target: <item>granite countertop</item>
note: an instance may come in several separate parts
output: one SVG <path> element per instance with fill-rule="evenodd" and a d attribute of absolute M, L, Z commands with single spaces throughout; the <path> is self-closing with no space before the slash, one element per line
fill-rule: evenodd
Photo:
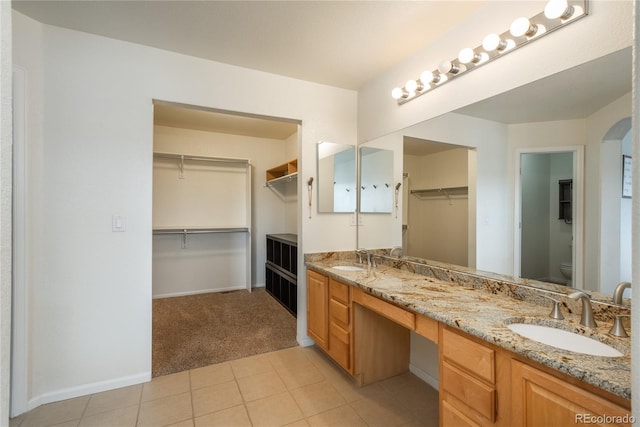
<path fill-rule="evenodd" d="M 579 314 L 563 312 L 565 319 L 560 321 L 549 318 L 551 305 L 543 306 L 501 295 L 495 295 L 476 288 L 463 286 L 384 265 L 371 268 L 364 267 L 364 271 L 342 271 L 330 267 L 342 264 L 353 265 L 353 262 L 329 259 L 325 260 L 306 260 L 308 268 L 362 289 L 382 299 L 461 330 L 497 346 L 545 365 L 626 399 L 631 399 L 631 371 L 630 338 L 617 338 L 607 335 L 612 322 L 598 321 L 598 327 L 593 330 L 579 324 Z M 559 349 L 522 337 L 511 331 L 506 325 L 517 322 L 543 324 L 593 337 L 612 346 L 623 353 L 622 357 L 591 356 Z"/>

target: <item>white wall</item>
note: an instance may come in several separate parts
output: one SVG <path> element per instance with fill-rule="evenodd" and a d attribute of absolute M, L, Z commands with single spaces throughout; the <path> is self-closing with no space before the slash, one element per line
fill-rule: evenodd
<path fill-rule="evenodd" d="M 151 100 L 156 99 L 220 109 L 301 120 L 302 124 L 298 147 L 301 182 L 315 174 L 315 143 L 320 139 L 356 144 L 356 92 L 349 91 L 240 68 L 37 23 L 14 12 L 15 64 L 26 68 L 29 97 L 27 105 L 27 127 L 35 129 L 27 136 L 28 156 L 28 197 L 34 201 L 29 208 L 28 234 L 38 232 L 37 239 L 29 241 L 27 251 L 36 254 L 28 263 L 27 293 L 28 341 L 25 378 L 14 378 L 26 384 L 25 397 L 17 396 L 14 414 L 44 403 L 148 380 L 150 376 L 151 348 L 151 205 L 153 120 Z M 326 215 L 307 218 L 299 207 L 297 213 L 302 237 L 301 253 L 355 248 L 355 232 L 342 217 Z M 127 216 L 127 232 L 111 233 L 111 215 Z M 306 343 L 306 317 L 302 312 L 298 318 L 298 340 Z M 305 300 L 304 275 L 300 275 L 299 300 Z M 307 192 L 301 192 L 301 206 L 307 206 Z"/>
<path fill-rule="evenodd" d="M 11 6 L 11 2 L 1 2 L 0 7 L 0 172 L 0 424 L 6 426 L 9 413 L 10 395 L 9 391 L 10 381 L 11 337 L 12 265 L 12 183 L 12 91 Z"/>

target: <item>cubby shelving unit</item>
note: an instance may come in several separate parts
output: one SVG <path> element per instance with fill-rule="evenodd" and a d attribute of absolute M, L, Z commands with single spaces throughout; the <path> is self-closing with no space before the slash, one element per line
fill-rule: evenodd
<path fill-rule="evenodd" d="M 266 268 L 265 282 L 266 290 L 269 293 L 295 316 L 297 316 L 297 234 L 268 234 L 266 238 L 267 252 L 265 270 Z"/>

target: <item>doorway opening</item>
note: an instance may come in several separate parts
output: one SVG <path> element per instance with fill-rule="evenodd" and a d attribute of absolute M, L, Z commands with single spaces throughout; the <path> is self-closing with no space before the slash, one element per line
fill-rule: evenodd
<path fill-rule="evenodd" d="M 154 101 L 153 181 L 152 340 L 152 376 L 164 375 L 297 345 L 295 317 L 265 291 L 267 254 L 267 235 L 274 233 L 297 233 L 297 196 L 284 199 L 266 187 L 265 177 L 269 169 L 291 157 L 298 157 L 300 125 L 297 121 L 225 111 L 162 101 Z"/>
<path fill-rule="evenodd" d="M 403 199 L 403 253 L 410 256 L 469 267 L 475 267 L 475 238 L 476 234 L 475 215 L 476 150 L 467 147 L 404 136 L 403 146 L 403 185 L 405 193 Z"/>
<path fill-rule="evenodd" d="M 525 150 L 520 150 L 517 155 L 516 176 L 516 224 L 514 256 L 515 262 L 514 270 L 516 277 L 582 288 L 582 175 L 582 147 L 560 147 Z"/>

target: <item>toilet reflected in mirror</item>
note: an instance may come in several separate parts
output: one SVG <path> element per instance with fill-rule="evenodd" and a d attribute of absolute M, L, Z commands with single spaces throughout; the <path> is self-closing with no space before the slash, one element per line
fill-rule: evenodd
<path fill-rule="evenodd" d="M 562 275 L 566 280 L 566 285 L 568 286 L 572 286 L 572 268 L 573 270 L 572 262 L 568 261 L 566 262 L 561 262 L 559 266 L 559 269 Z"/>

